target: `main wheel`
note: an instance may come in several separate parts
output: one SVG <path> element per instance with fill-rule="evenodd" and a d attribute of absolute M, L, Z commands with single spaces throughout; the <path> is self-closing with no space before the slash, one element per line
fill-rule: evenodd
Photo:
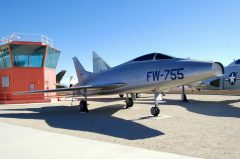
<path fill-rule="evenodd" d="M 152 107 L 150 111 L 153 116 L 158 116 L 159 112 L 160 114 L 160 109 L 157 107 Z"/>
<path fill-rule="evenodd" d="M 87 106 L 87 102 L 83 100 L 82 100 L 79 105 L 80 112 L 89 112 Z"/>
<path fill-rule="evenodd" d="M 132 98 L 129 98 L 126 102 L 126 108 L 132 107 L 134 103 L 133 102 Z"/>

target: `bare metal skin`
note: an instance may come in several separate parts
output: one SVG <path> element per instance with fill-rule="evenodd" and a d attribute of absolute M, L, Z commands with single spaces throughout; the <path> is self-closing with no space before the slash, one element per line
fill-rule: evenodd
<path fill-rule="evenodd" d="M 214 62 L 198 61 L 199 60 L 185 59 L 177 58 L 162 54 L 158 53 L 153 53 L 142 56 L 130 61 L 109 69 L 95 73 L 87 72 L 80 63 L 76 57 L 73 58 L 78 79 L 79 83 L 70 88 L 66 88 L 49 90 L 42 90 L 27 92 L 20 92 L 17 94 L 28 93 L 42 93 L 49 92 L 72 91 L 77 91 L 78 95 L 82 95 L 86 98 L 80 102 L 80 110 L 88 112 L 87 105 L 87 96 L 95 94 L 101 95 L 102 94 L 121 94 L 126 93 L 127 98 L 126 100 L 127 108 L 133 106 L 132 94 L 135 93 L 149 92 L 153 92 L 155 96 L 155 107 L 152 107 L 151 111 L 152 115 L 157 116 L 160 111 L 157 105 L 157 99 L 159 95 L 163 90 L 178 86 L 180 86 L 207 79 L 214 76 L 222 75 L 224 72 L 222 64 Z M 129 98 L 129 94 L 131 94 L 132 98 Z"/>

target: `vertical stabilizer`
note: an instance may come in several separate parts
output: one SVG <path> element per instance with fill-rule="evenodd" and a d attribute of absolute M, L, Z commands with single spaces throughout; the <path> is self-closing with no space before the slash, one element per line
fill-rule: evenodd
<path fill-rule="evenodd" d="M 73 60 L 77 76 L 78 80 L 79 84 L 80 83 L 84 80 L 91 75 L 91 72 L 86 71 L 77 58 L 78 57 L 73 57 Z"/>
<path fill-rule="evenodd" d="M 236 60 L 235 60 L 227 66 L 225 68 L 225 74 L 224 75 L 225 77 L 230 75 L 232 72 L 239 73 L 240 73 L 240 59 Z"/>
<path fill-rule="evenodd" d="M 63 70 L 59 72 L 56 76 L 56 83 L 60 83 L 63 77 L 66 73 L 66 70 Z"/>
<path fill-rule="evenodd" d="M 93 73 L 98 73 L 108 69 L 112 67 L 105 61 L 95 52 L 93 51 L 92 55 L 93 59 Z"/>

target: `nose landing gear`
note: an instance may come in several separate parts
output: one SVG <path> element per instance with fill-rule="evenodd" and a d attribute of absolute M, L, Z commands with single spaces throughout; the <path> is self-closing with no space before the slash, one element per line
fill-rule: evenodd
<path fill-rule="evenodd" d="M 158 107 L 158 100 L 161 99 L 162 99 L 161 94 L 162 93 L 154 93 L 154 102 L 155 106 L 150 109 L 151 114 L 154 116 L 158 116 L 160 112 L 160 109 Z"/>
<path fill-rule="evenodd" d="M 160 109 L 157 107 L 152 107 L 150 110 L 151 114 L 154 116 L 158 116 L 160 112 Z"/>

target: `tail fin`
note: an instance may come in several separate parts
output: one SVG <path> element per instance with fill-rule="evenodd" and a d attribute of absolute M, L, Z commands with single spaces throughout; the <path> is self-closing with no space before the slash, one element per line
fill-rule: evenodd
<path fill-rule="evenodd" d="M 59 72 L 56 76 L 56 83 L 60 83 L 62 79 L 66 72 L 66 70 L 63 70 Z"/>
<path fill-rule="evenodd" d="M 100 57 L 97 53 L 93 51 L 92 55 L 93 57 L 93 73 L 98 73 L 108 69 L 112 67 Z"/>
<path fill-rule="evenodd" d="M 74 78 L 74 75 L 71 75 L 69 81 L 70 84 L 73 80 Z"/>
<path fill-rule="evenodd" d="M 73 57 L 73 60 L 77 76 L 78 80 L 79 84 L 80 83 L 84 80 L 91 75 L 91 72 L 86 71 L 77 58 L 78 57 Z"/>
<path fill-rule="evenodd" d="M 69 78 L 69 87 L 71 87 L 76 84 L 78 83 L 77 77 L 75 75 L 71 75 Z"/>

